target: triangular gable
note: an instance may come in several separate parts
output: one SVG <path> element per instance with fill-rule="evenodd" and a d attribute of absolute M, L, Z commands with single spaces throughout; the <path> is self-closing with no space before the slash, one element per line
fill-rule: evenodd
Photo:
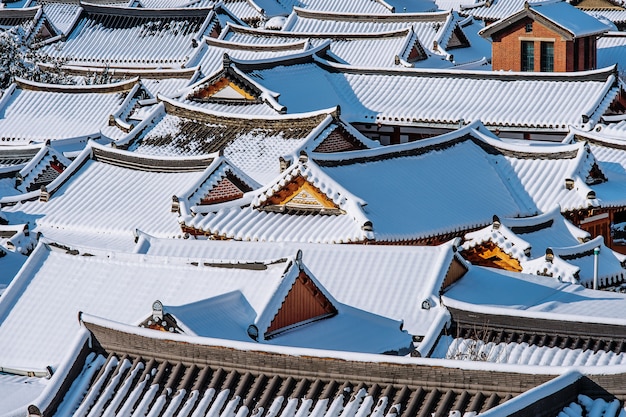
<path fill-rule="evenodd" d="M 272 320 L 270 325 L 264 334 L 264 338 L 267 339 L 296 326 L 308 323 L 332 316 L 337 314 L 337 310 L 316 284 L 310 278 L 305 271 L 300 271 L 290 290 Z"/>
<path fill-rule="evenodd" d="M 285 212 L 283 211 L 322 214 L 343 214 L 344 212 L 329 197 L 316 187 L 305 179 L 302 175 L 297 175 L 266 200 L 259 208 L 263 210 Z"/>
<path fill-rule="evenodd" d="M 469 41 L 466 36 L 462 29 L 457 24 L 452 32 L 451 36 L 447 43 L 446 49 L 453 49 L 458 48 L 469 47 L 470 45 Z"/>
<path fill-rule="evenodd" d="M 235 72 L 230 66 L 230 61 L 227 54 L 224 59 L 224 69 L 215 75 L 209 78 L 189 94 L 187 98 L 190 100 L 201 101 L 231 102 L 246 103 L 257 103 L 261 101 L 260 97 L 262 93 L 258 88 Z"/>
<path fill-rule="evenodd" d="M 337 126 L 314 150 L 314 152 L 323 153 L 341 152 L 366 149 L 362 142 L 359 141 L 344 128 L 341 126 Z"/>
<path fill-rule="evenodd" d="M 238 177 L 230 170 L 228 170 L 215 185 L 210 188 L 200 200 L 200 205 L 214 204 L 237 199 L 243 197 L 243 194 L 254 189 Z"/>
<path fill-rule="evenodd" d="M 28 185 L 26 189 L 28 192 L 40 189 L 42 185 L 43 186 L 47 185 L 57 178 L 65 169 L 67 166 L 58 160 L 54 155 L 53 158 L 43 171 Z"/>
<path fill-rule="evenodd" d="M 412 63 L 419 61 L 424 60 L 428 58 L 428 56 L 423 47 L 419 41 L 419 40 L 416 36 L 414 42 L 405 54 L 407 62 Z"/>
<path fill-rule="evenodd" d="M 521 272 L 522 268 L 519 260 L 511 256 L 505 252 L 495 243 L 491 241 L 484 241 L 477 245 L 463 251 L 462 254 L 464 258 L 474 265 L 503 269 L 508 271 Z"/>
<path fill-rule="evenodd" d="M 32 40 L 35 42 L 42 42 L 49 39 L 59 35 L 58 31 L 54 28 L 46 18 L 32 35 Z"/>
<path fill-rule="evenodd" d="M 605 182 L 607 181 L 607 178 L 599 167 L 597 163 L 598 162 L 594 162 L 585 180 L 588 185 L 593 185 Z"/>

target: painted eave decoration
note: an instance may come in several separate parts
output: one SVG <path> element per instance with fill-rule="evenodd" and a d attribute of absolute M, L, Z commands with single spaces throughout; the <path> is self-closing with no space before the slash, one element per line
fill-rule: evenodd
<path fill-rule="evenodd" d="M 221 102 L 243 104 L 256 104 L 261 102 L 262 91 L 231 68 L 231 61 L 228 55 L 224 53 L 224 60 L 223 69 L 216 74 L 201 82 L 187 97 L 189 100 L 201 102 Z"/>

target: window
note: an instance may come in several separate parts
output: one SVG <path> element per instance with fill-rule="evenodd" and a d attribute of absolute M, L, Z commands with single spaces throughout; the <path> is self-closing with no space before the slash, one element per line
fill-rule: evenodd
<path fill-rule="evenodd" d="M 525 32 L 528 33 L 532 32 L 533 26 L 532 22 L 528 22 L 530 23 L 526 23 L 525 28 Z"/>
<path fill-rule="evenodd" d="M 521 41 L 521 71 L 534 71 L 534 42 L 530 41 Z"/>
<path fill-rule="evenodd" d="M 541 47 L 540 68 L 542 72 L 554 72 L 554 42 L 541 42 Z"/>

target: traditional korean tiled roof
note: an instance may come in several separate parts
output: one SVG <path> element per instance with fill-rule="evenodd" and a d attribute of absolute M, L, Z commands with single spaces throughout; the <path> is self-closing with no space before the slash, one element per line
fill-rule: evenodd
<path fill-rule="evenodd" d="M 369 13 L 382 14 L 393 14 L 393 6 L 388 2 L 384 0 L 349 2 L 338 0 L 306 0 L 302 1 L 290 0 L 279 0 L 280 2 L 288 12 L 295 9 L 317 11 L 321 13 L 332 13 L 355 14 Z M 420 0 L 413 3 L 417 5 L 424 2 Z M 433 11 L 429 6 L 427 11 Z M 401 13 L 401 10 L 396 11 Z"/>
<path fill-rule="evenodd" d="M 465 234 L 462 246 L 463 250 L 469 250 L 489 241 L 495 244 L 506 253 L 520 262 L 524 262 L 530 259 L 544 256 L 546 249 L 552 246 L 556 247 L 575 246 L 589 239 L 589 233 L 577 228 L 561 214 L 561 209 L 556 205 L 553 209 L 539 215 L 523 218 L 495 218 L 493 223 L 485 228 Z"/>
<path fill-rule="evenodd" d="M 35 7 L 21 8 L 4 8 L 0 9 L 0 28 L 5 31 L 14 28 L 20 28 L 23 32 L 24 41 L 30 42 L 43 40 L 57 35 L 54 27 L 47 22 L 47 18 L 43 14 L 42 9 L 39 5 Z"/>
<path fill-rule="evenodd" d="M 84 396 L 71 398 L 47 409 L 47 413 L 86 412 L 97 415 L 109 410 L 136 411 L 149 414 L 160 412 L 168 413 L 203 414 L 223 410 L 243 417 L 265 413 L 272 415 L 331 414 L 347 417 L 389 415 L 425 416 L 429 415 L 472 416 L 480 413 L 491 417 L 504 415 L 535 416 L 535 410 L 561 409 L 574 401 L 579 393 L 595 395 L 594 382 L 578 372 L 570 371 L 559 376 L 537 375 L 535 381 L 524 371 L 480 370 L 456 369 L 430 364 L 418 365 L 397 361 L 367 363 L 368 358 L 361 355 L 338 359 L 314 352 L 307 352 L 305 357 L 298 357 L 299 352 L 284 354 L 273 352 L 245 352 L 242 347 L 211 345 L 204 341 L 190 344 L 183 336 L 177 335 L 151 340 L 147 333 L 83 314 L 83 323 L 98 342 L 98 348 L 87 351 L 76 362 L 77 380 L 87 382 Z M 178 353 L 184 345 L 196 354 L 179 362 L 171 358 L 163 359 L 158 350 L 165 346 Z M 338 375 L 324 376 L 324 372 L 332 368 Z M 137 348 L 125 350 L 122 340 Z M 455 381 L 440 387 L 445 378 Z M 303 362 L 311 371 L 302 371 Z M 346 373 L 352 375 L 349 382 L 345 377 Z"/>
<path fill-rule="evenodd" d="M 569 125 L 589 129 L 601 118 L 621 91 L 615 67 L 577 73 L 523 73 L 445 70 L 391 70 L 356 68 L 329 62 L 312 53 L 308 62 L 303 55 L 299 60 L 276 59 L 271 62 L 257 63 L 233 62 L 232 67 L 245 74 L 250 81 L 278 94 L 277 101 L 288 112 L 305 112 L 340 105 L 345 119 L 352 122 L 456 128 L 461 121 L 468 122 L 480 119 L 486 126 L 502 130 L 526 130 L 552 132 L 566 132 Z"/>
<path fill-rule="evenodd" d="M 597 43 L 597 62 L 600 67 L 617 64 L 619 69 L 622 69 L 626 67 L 626 41 L 626 35 L 622 32 L 609 32 L 598 38 Z M 626 22 L 626 18 L 625 16 L 624 22 Z"/>
<path fill-rule="evenodd" d="M 80 311 L 89 311 L 114 322 L 126 324 L 140 330 L 139 325 L 153 313 L 152 304 L 159 299 L 164 311 L 172 315 L 185 335 L 192 338 L 230 339 L 227 343 L 248 342 L 250 346 L 275 345 L 274 352 L 287 346 L 377 354 L 410 347 L 412 337 L 401 329 L 401 323 L 342 303 L 336 300 L 305 265 L 306 255 L 302 254 L 270 260 L 247 262 L 193 262 L 189 258 L 157 257 L 92 249 L 82 252 L 40 243 L 3 297 L 0 308 L 3 326 L 0 330 L 2 350 L 0 361 L 4 367 L 35 370 L 50 366 L 54 373 L 59 369 L 69 353 L 86 341 L 86 335 L 75 322 Z M 263 332 L 288 299 L 299 298 L 289 293 L 300 284 L 318 292 L 310 295 L 331 303 L 335 313 L 273 335 L 259 335 L 255 344 L 248 327 L 254 325 Z M 43 299 L 52 314 L 36 314 Z M 45 335 L 46 343 L 33 343 L 36 339 Z"/>
<path fill-rule="evenodd" d="M 16 188 L 22 192 L 28 192 L 40 189 L 41 186 L 46 186 L 59 176 L 72 162 L 61 153 L 49 146 L 44 146 L 19 172 L 16 179 Z"/>
<path fill-rule="evenodd" d="M 545 2 L 547 0 L 490 0 L 486 1 L 482 0 L 435 0 L 440 9 L 445 10 L 457 10 L 460 14 L 491 22 L 503 19 L 523 9 L 526 1 L 530 4 Z"/>
<path fill-rule="evenodd" d="M 266 44 L 248 44 L 219 40 L 212 38 L 205 38 L 198 49 L 196 54 L 190 59 L 188 65 L 199 66 L 202 72 L 205 76 L 213 74 L 221 69 L 223 61 L 224 53 L 239 60 L 261 60 L 274 57 L 289 55 L 309 49 L 311 45 L 307 39 L 302 39 L 292 38 L 280 43 L 268 41 Z"/>
<path fill-rule="evenodd" d="M 69 243 L 78 241 L 89 242 L 102 246 L 132 245 L 134 229 L 139 228 L 161 236 L 175 237 L 182 235 L 175 214 L 171 212 L 172 196 L 196 183 L 212 160 L 212 156 L 177 158 L 159 158 L 111 149 L 91 143 L 65 171 L 44 190 L 1 199 L 2 204 L 14 204 L 2 209 L 13 223 L 28 222 L 33 230 L 51 239 L 64 240 Z"/>
<path fill-rule="evenodd" d="M 433 327 L 439 334 L 442 311 L 437 297 L 449 271 L 458 257 L 453 251 L 454 242 L 436 246 L 429 246 L 341 245 L 326 245 L 305 243 L 271 242 L 229 242 L 203 241 L 190 239 L 179 241 L 157 239 L 140 232 L 135 252 L 161 256 L 178 256 L 187 257 L 200 263 L 205 262 L 249 261 L 261 259 L 273 259 L 286 256 L 299 249 L 303 251 L 303 258 L 307 266 L 321 283 L 339 302 L 386 317 L 404 321 L 404 329 L 411 334 L 425 336 Z M 387 280 L 379 279 L 390 269 L 402 271 Z M 430 308 L 420 308 L 427 299 Z M 370 288 L 365 294 L 361 288 Z"/>
<path fill-rule="evenodd" d="M 625 123 L 620 121 L 619 123 L 598 125 L 593 131 L 581 131 L 573 128 L 571 134 L 564 140 L 567 142 L 586 142 L 593 155 L 595 156 L 598 166 L 609 181 L 592 186 L 598 195 L 598 200 L 602 207 L 618 207 L 623 206 L 626 202 L 624 195 L 623 179 L 626 174 L 626 145 L 623 140 L 621 132 Z"/>
<path fill-rule="evenodd" d="M 38 145 L 16 146 L 4 146 L 0 147 L 0 176 L 11 176 L 27 165 L 32 159 L 45 145 L 43 143 Z"/>
<path fill-rule="evenodd" d="M 597 284 L 598 288 L 603 288 L 623 283 L 626 276 L 625 260 L 626 256 L 616 253 L 604 245 L 602 235 L 587 242 L 567 247 L 561 247 L 553 246 L 547 249 L 545 256 L 530 260 L 522 263 L 524 273 L 550 276 L 560 281 L 578 283 L 593 288 L 594 280 L 594 250 L 599 248 Z"/>
<path fill-rule="evenodd" d="M 147 68 L 181 68 L 195 51 L 195 45 L 204 37 L 211 33 L 218 22 L 212 9 L 157 9 L 109 7 L 81 3 L 82 11 L 64 40 L 51 43 L 42 48 L 43 52 L 53 57 L 66 59 L 68 64 L 98 67 Z M 106 43 L 101 42 L 106 38 Z"/>
<path fill-rule="evenodd" d="M 548 2 L 525 3 L 523 8 L 512 15 L 490 25 L 481 31 L 482 36 L 488 37 L 495 33 L 505 30 L 511 23 L 516 22 L 524 18 L 529 17 L 544 25 L 547 25 L 552 28 L 564 38 L 570 40 L 576 38 L 595 35 L 599 35 L 608 31 L 609 29 L 606 25 L 595 18 L 564 1 L 546 1 Z"/>
<path fill-rule="evenodd" d="M 619 9 L 612 9 L 608 10 L 602 9 L 597 9 L 585 10 L 585 12 L 598 19 L 604 18 L 618 26 L 623 26 L 626 22 L 626 8 L 621 8 Z"/>
<path fill-rule="evenodd" d="M 432 50 L 435 42 L 445 44 L 450 34 L 451 29 L 455 27 L 459 19 L 457 14 L 446 12 L 418 13 L 372 14 L 330 13 L 302 9 L 296 6 L 283 27 L 281 31 L 301 33 L 324 33 L 328 34 L 337 33 L 362 33 L 385 32 L 401 30 L 412 28 L 423 46 L 428 50 Z"/>
<path fill-rule="evenodd" d="M 562 212 L 598 206 L 599 202 L 588 183 L 595 161 L 585 145 L 528 146 L 507 144 L 482 133 L 476 124 L 439 137 L 407 144 L 342 154 L 312 154 L 311 158 L 301 157 L 273 183 L 238 201 L 191 210 L 204 216 L 183 216 L 184 227 L 197 233 L 237 240 L 271 240 L 329 242 L 350 242 L 371 239 L 379 241 L 412 241 L 479 228 L 491 222 L 491 208 L 498 207 L 510 217 L 524 217 L 553 209 L 556 204 L 560 204 Z M 290 197 L 295 199 L 301 187 L 311 187 L 311 211 L 289 206 Z M 567 178 L 573 179 L 573 187 L 569 190 L 564 183 Z M 480 197 L 488 191 L 499 198 Z M 430 203 L 426 206 L 419 202 L 428 197 Z"/>
<path fill-rule="evenodd" d="M 228 48 L 232 45 L 245 44 L 250 51 L 255 47 L 265 50 L 271 50 L 271 45 L 275 45 L 277 57 L 281 51 L 277 46 L 285 44 L 284 48 L 291 43 L 308 41 L 312 46 L 320 46 L 323 42 L 330 41 L 330 47 L 326 54 L 329 58 L 345 64 L 361 67 L 376 68 L 392 68 L 401 65 L 408 67 L 441 68 L 452 67 L 453 63 L 440 54 L 432 52 L 423 45 L 411 28 L 402 29 L 389 32 L 371 33 L 348 33 L 344 34 L 336 33 L 302 33 L 253 29 L 232 25 L 227 25 L 219 37 L 231 42 L 222 44 L 224 48 Z M 225 51 L 238 60 L 252 60 L 264 57 L 245 56 Z M 217 55 L 213 62 L 218 62 Z M 210 55 L 217 54 L 217 50 Z"/>
<path fill-rule="evenodd" d="M 143 87 L 149 94 L 151 98 L 156 100 L 156 95 L 161 95 L 167 97 L 176 97 L 180 94 L 179 90 L 182 90 L 198 80 L 201 74 L 198 67 L 193 66 L 179 69 L 153 69 L 149 70 L 141 69 L 111 68 L 99 68 L 63 65 L 62 70 L 66 75 L 73 76 L 87 80 L 99 77 L 103 78 L 108 77 L 110 82 L 118 82 L 135 78 L 139 78 Z M 52 65 L 40 64 L 41 70 L 52 69 Z"/>
<path fill-rule="evenodd" d="M 100 137 L 100 129 L 108 125 L 110 115 L 136 101 L 141 88 L 140 83 L 135 79 L 112 84 L 87 86 L 73 86 L 37 83 L 19 79 L 5 91 L 0 102 L 2 117 L 0 121 L 0 144 L 21 145 L 52 140 L 56 145 L 65 144 L 82 148 L 89 138 L 94 139 Z"/>
<path fill-rule="evenodd" d="M 258 116 L 240 116 L 208 111 L 168 99 L 162 98 L 162 104 L 137 127 L 136 132 L 116 142 L 116 147 L 122 147 L 138 154 L 169 156 L 180 156 L 203 155 L 219 152 L 225 156 L 236 166 L 259 183 L 264 184 L 276 177 L 280 172 L 280 157 L 294 158 L 302 151 L 332 152 L 379 147 L 378 143 L 366 138 L 348 124 L 342 121 L 336 109 L 297 115 L 278 115 L 270 117 Z"/>

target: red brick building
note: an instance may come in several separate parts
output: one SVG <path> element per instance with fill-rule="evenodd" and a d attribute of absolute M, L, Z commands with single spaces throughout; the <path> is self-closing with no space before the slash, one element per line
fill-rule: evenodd
<path fill-rule="evenodd" d="M 552 2 L 546 3 L 526 4 L 521 11 L 488 26 L 479 33 L 484 37 L 492 40 L 492 70 L 501 70 L 547 72 L 566 72 L 596 69 L 596 39 L 610 29 L 603 23 L 565 2 Z"/>

